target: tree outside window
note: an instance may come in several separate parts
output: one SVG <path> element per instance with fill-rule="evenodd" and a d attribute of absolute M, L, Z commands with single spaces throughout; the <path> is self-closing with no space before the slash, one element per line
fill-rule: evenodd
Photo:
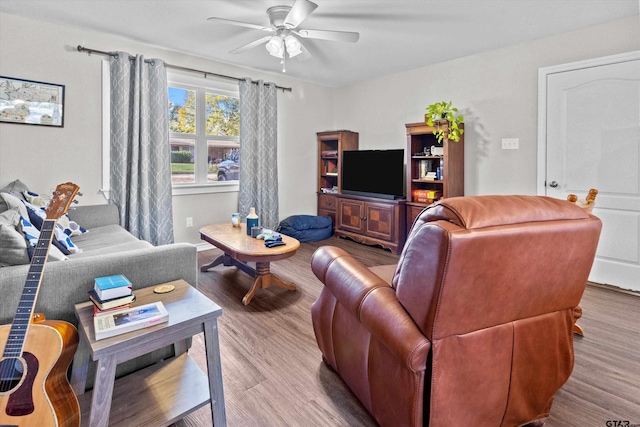
<path fill-rule="evenodd" d="M 169 120 L 172 157 L 172 181 L 174 185 L 194 183 L 199 184 L 211 183 L 221 181 L 237 180 L 239 173 L 239 101 L 238 97 L 219 93 L 207 87 L 183 87 L 173 85 L 168 88 L 169 94 Z"/>

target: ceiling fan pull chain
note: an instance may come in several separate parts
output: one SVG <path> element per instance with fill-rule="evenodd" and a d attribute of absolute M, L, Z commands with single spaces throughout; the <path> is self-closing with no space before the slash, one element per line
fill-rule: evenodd
<path fill-rule="evenodd" d="M 286 47 L 285 47 L 281 63 L 282 63 L 283 69 L 282 67 L 282 72 L 285 73 L 286 73 L 285 65 L 286 60 L 286 56 L 287 52 L 286 51 Z"/>

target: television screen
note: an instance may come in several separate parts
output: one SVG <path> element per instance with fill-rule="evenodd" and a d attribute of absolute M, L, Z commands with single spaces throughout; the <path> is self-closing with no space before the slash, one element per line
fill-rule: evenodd
<path fill-rule="evenodd" d="M 344 151 L 342 161 L 342 193 L 392 199 L 402 198 L 405 194 L 404 171 L 404 149 L 389 149 L 387 150 L 370 150 Z"/>

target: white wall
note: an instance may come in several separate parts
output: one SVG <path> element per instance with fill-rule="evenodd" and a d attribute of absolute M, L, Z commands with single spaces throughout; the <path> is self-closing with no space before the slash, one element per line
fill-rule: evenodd
<path fill-rule="evenodd" d="M 438 101 L 452 101 L 465 115 L 465 195 L 494 194 L 536 194 L 537 112 L 537 71 L 542 67 L 636 50 L 640 49 L 640 16 L 631 18 L 578 31 L 458 59 L 353 85 L 336 91 L 335 96 L 335 127 L 359 131 L 360 148 L 406 148 L 405 123 L 424 121 L 425 106 Z M 520 150 L 501 150 L 501 138 L 520 138 Z"/>
<path fill-rule="evenodd" d="M 74 29 L 0 13 L 0 75 L 61 84 L 65 85 L 65 111 L 64 128 L 56 128 L 0 123 L 0 187 L 17 178 L 25 182 L 32 190 L 50 194 L 58 183 L 71 181 L 79 185 L 84 195 L 80 200 L 81 205 L 105 203 L 105 199 L 99 192 L 101 185 L 101 136 L 102 122 L 101 99 L 101 66 L 102 56 L 80 53 L 75 49 L 79 44 L 102 51 L 120 50 L 163 59 L 168 63 L 232 76 L 275 81 L 279 86 L 292 87 L 293 92 L 278 91 L 278 137 L 280 216 L 284 218 L 294 214 L 316 214 L 316 132 L 333 128 L 333 90 L 302 82 L 276 74 L 271 75 L 215 62 L 141 44 L 117 37 Z M 200 242 L 198 230 L 201 226 L 215 222 L 228 221 L 232 212 L 237 211 L 237 192 L 201 195 L 174 196 L 175 241 Z M 194 228 L 186 228 L 185 218 L 193 216 Z"/>
<path fill-rule="evenodd" d="M 441 100 L 452 100 L 466 116 L 465 152 L 465 194 L 536 194 L 537 69 L 542 67 L 640 49 L 640 19 L 636 17 L 579 31 L 463 58 L 333 90 L 287 78 L 279 74 L 270 75 L 144 45 L 120 38 L 58 26 L 0 13 L 0 75 L 57 83 L 66 85 L 65 125 L 63 129 L 0 123 L 0 187 L 18 177 L 36 191 L 51 192 L 59 182 L 72 181 L 79 185 L 84 193 L 82 204 L 105 203 L 99 192 L 101 185 L 101 140 L 100 57 L 77 53 L 77 44 L 100 50 L 120 50 L 162 58 L 168 63 L 240 77 L 262 78 L 294 89 L 278 95 L 279 189 L 281 218 L 296 214 L 316 214 L 316 132 L 333 129 L 348 129 L 360 132 L 360 148 L 405 148 L 404 123 L 422 121 L 426 105 Z M 237 208 L 237 193 L 174 196 L 175 241 L 200 242 L 197 229 L 207 223 L 226 221 Z M 500 150 L 500 139 L 520 137 L 520 150 Z M 185 217 L 194 219 L 194 228 L 185 228 Z"/>

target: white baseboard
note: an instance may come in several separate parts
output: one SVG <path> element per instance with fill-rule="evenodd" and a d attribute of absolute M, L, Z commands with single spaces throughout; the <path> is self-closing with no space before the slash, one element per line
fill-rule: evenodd
<path fill-rule="evenodd" d="M 198 252 L 203 251 L 214 249 L 217 247 L 206 242 L 202 242 L 202 243 L 195 244 L 194 246 L 196 246 Z"/>

